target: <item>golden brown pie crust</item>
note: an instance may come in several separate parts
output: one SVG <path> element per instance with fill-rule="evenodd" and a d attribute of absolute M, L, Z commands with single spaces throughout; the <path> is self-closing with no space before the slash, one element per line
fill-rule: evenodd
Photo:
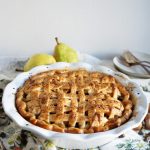
<path fill-rule="evenodd" d="M 75 133 L 91 133 L 109 130 L 113 128 L 117 127 L 124 123 L 128 121 L 132 113 L 133 103 L 131 99 L 131 95 L 125 87 L 112 76 L 103 73 L 97 72 L 89 72 L 85 70 L 52 70 L 40 73 L 31 77 L 25 82 L 23 86 L 18 89 L 16 96 L 16 106 L 20 114 L 27 120 L 33 124 L 49 130 L 60 132 Z"/>

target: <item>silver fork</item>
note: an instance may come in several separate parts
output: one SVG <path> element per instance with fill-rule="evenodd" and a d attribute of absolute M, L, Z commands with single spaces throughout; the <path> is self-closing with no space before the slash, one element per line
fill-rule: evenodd
<path fill-rule="evenodd" d="M 150 70 L 147 68 L 150 68 L 150 62 L 148 61 L 141 61 L 133 55 L 130 51 L 125 51 L 127 52 L 124 52 L 122 56 L 126 63 L 130 66 L 134 65 L 138 65 L 142 66 L 145 71 L 149 74 L 150 74 Z"/>

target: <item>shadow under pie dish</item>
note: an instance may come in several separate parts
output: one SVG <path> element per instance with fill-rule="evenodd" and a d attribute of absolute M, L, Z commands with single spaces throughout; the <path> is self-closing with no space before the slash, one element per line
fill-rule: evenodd
<path fill-rule="evenodd" d="M 37 67 L 28 72 L 22 73 L 6 87 L 3 99 L 3 104 L 5 112 L 22 127 L 46 138 L 52 139 L 57 146 L 68 148 L 85 148 L 96 147 L 94 146 L 105 144 L 114 138 L 118 136 L 127 130 L 135 127 L 144 119 L 148 105 L 145 97 L 137 85 L 131 82 L 125 75 L 114 72 L 108 68 L 100 66 L 94 66 L 83 63 L 76 63 L 72 64 L 64 63 L 57 63 L 52 65 Z M 10 100 L 11 99 L 10 105 L 6 105 L 6 98 Z M 12 91 L 14 95 L 10 95 Z"/>

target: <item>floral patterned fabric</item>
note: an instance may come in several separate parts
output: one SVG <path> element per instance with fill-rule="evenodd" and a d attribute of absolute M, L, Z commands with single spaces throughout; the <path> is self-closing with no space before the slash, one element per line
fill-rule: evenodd
<path fill-rule="evenodd" d="M 3 91 L 5 87 L 10 81 L 11 79 L 4 74 L 5 73 L 4 71 L 2 75 L 1 68 L 0 69 L 0 150 L 50 150 L 63 149 L 61 148 L 56 146 L 52 143 L 50 139 L 49 140 L 39 137 L 36 135 L 17 126 L 5 113 L 2 106 L 2 99 Z M 145 129 L 143 123 L 143 128 L 138 132 L 136 132 L 132 130 L 117 138 L 113 141 L 107 144 L 100 147 L 93 148 L 94 150 L 98 149 L 99 150 L 110 150 L 108 149 L 115 150 L 150 150 L 150 131 Z M 18 67 L 17 64 L 19 63 L 15 63 L 15 66 Z M 10 71 L 13 68 L 9 68 Z M 11 76 L 9 72 L 9 76 Z M 14 76 L 17 74 L 13 74 Z M 20 68 L 20 63 L 19 66 Z M 145 84 L 144 87 L 145 89 Z"/>

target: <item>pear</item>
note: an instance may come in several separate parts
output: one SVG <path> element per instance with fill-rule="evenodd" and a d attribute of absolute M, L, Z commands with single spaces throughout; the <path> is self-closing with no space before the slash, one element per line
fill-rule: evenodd
<path fill-rule="evenodd" d="M 30 58 L 29 59 L 26 63 L 24 67 L 24 71 L 28 71 L 34 67 L 36 66 L 43 65 L 51 64 L 56 62 L 55 58 L 51 55 L 46 54 L 42 53 L 38 53 L 40 54 L 36 54 L 34 55 Z"/>
<path fill-rule="evenodd" d="M 76 51 L 67 45 L 63 43 L 61 43 L 59 42 L 57 37 L 55 38 L 57 45 L 55 47 L 54 52 L 54 56 L 57 62 L 67 62 L 71 63 L 72 62 L 78 62 L 78 56 Z"/>

